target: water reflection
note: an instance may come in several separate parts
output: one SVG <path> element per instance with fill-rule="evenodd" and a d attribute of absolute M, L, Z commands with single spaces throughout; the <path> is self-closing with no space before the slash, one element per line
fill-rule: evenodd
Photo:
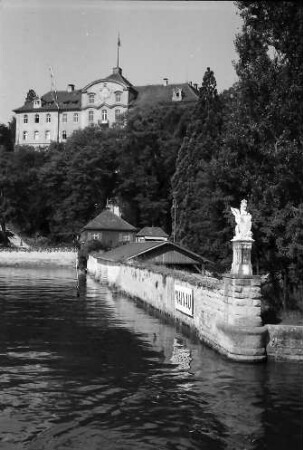
<path fill-rule="evenodd" d="M 0 448 L 43 450 L 64 449 L 203 449 L 302 449 L 302 365 L 275 363 L 261 365 L 239 364 L 227 360 L 189 337 L 185 337 L 171 325 L 151 316 L 141 307 L 89 279 L 81 283 L 79 297 L 76 290 L 75 274 L 71 271 L 56 271 L 13 269 L 0 269 Z"/>

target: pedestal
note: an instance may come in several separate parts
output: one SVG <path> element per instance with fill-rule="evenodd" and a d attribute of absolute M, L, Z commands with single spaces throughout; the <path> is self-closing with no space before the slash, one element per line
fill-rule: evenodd
<path fill-rule="evenodd" d="M 231 271 L 231 275 L 238 277 L 250 277 L 253 275 L 251 261 L 251 255 L 252 243 L 255 241 L 252 239 L 242 240 L 236 239 L 232 239 L 233 247 L 233 259 Z"/>

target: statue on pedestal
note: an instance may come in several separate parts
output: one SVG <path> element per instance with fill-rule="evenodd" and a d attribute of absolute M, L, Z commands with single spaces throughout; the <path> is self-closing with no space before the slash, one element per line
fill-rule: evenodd
<path fill-rule="evenodd" d="M 252 231 L 251 233 L 252 221 L 251 214 L 247 212 L 247 201 L 243 198 L 240 205 L 240 210 L 236 208 L 231 207 L 232 212 L 235 217 L 236 222 L 235 235 L 233 240 L 252 240 Z"/>

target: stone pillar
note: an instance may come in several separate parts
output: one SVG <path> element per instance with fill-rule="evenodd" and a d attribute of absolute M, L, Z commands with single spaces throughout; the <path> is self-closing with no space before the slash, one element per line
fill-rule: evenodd
<path fill-rule="evenodd" d="M 262 325 L 261 310 L 261 279 L 257 276 L 246 276 L 238 277 L 234 275 L 224 276 L 224 301 L 226 306 L 224 322 L 217 325 L 221 333 L 221 347 L 225 350 L 228 357 L 235 360 L 250 362 L 260 362 L 266 360 L 266 346 L 267 328 Z"/>
<path fill-rule="evenodd" d="M 234 238 L 232 241 L 233 247 L 233 259 L 231 271 L 232 276 L 241 278 L 244 277 L 252 277 L 253 273 L 252 271 L 251 256 L 252 243 L 254 242 L 253 239 L 242 240 Z"/>

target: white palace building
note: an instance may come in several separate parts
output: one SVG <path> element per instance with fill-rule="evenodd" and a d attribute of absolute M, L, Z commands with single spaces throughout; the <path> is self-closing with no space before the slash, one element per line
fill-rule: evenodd
<path fill-rule="evenodd" d="M 75 84 L 68 84 L 67 89 L 63 91 L 52 90 L 41 96 L 38 96 L 31 101 L 25 101 L 24 105 L 14 110 L 16 117 L 16 145 L 28 145 L 38 147 L 48 146 L 52 141 L 63 142 L 76 130 L 95 125 L 106 126 L 112 126 L 120 121 L 129 109 L 137 106 L 142 108 L 154 105 L 168 106 L 177 103 L 184 104 L 195 103 L 198 99 L 198 86 L 191 83 L 169 84 L 168 79 L 164 78 L 163 83 L 158 85 L 134 86 L 123 76 L 122 70 L 119 66 L 119 44 L 118 47 L 117 65 L 109 76 L 98 79 L 88 84 L 82 89 L 75 89 Z"/>

